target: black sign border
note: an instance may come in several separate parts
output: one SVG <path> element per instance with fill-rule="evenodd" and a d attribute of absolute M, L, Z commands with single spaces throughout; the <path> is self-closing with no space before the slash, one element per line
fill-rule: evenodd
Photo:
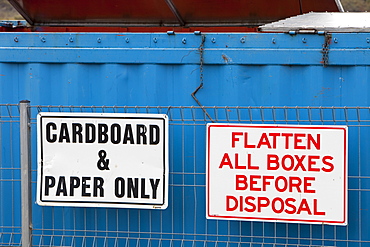
<path fill-rule="evenodd" d="M 166 147 L 167 143 L 166 134 L 166 130 L 169 128 L 166 124 L 166 118 L 160 117 L 134 117 L 135 113 L 116 113 L 119 114 L 126 114 L 131 116 L 127 117 L 104 116 L 106 115 L 98 116 L 78 115 L 74 116 L 68 115 L 64 116 L 54 115 L 45 115 L 43 116 L 41 111 L 40 118 L 39 130 L 40 144 L 40 160 L 41 172 L 39 198 L 40 202 L 51 203 L 57 203 L 61 205 L 54 205 L 52 206 L 73 206 L 71 205 L 62 205 L 63 204 L 68 204 L 72 203 L 79 204 L 91 204 L 114 205 L 153 205 L 153 207 L 157 207 L 164 206 L 166 201 L 166 183 L 168 188 L 168 182 L 166 179 L 166 166 L 169 166 L 166 163 L 166 157 L 168 150 Z M 47 118 L 87 118 L 110 119 L 149 119 L 162 120 L 164 128 L 163 133 L 163 141 L 164 139 L 163 148 L 163 198 L 162 203 L 146 203 L 124 202 L 116 202 L 94 201 L 66 201 L 48 200 L 42 199 L 43 171 L 43 138 L 42 125 L 43 119 Z M 164 114 L 157 114 L 160 115 L 166 115 Z M 118 208 L 124 208 L 123 206 Z M 126 208 L 132 208 L 131 206 Z"/>

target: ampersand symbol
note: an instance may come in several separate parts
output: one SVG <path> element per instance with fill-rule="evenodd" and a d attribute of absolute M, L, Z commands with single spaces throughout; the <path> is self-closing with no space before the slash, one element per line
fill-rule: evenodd
<path fill-rule="evenodd" d="M 97 163 L 97 166 L 99 170 L 109 170 L 109 166 L 108 168 L 109 163 L 109 159 L 105 159 L 107 155 L 105 150 L 100 150 L 98 153 L 99 159 Z"/>

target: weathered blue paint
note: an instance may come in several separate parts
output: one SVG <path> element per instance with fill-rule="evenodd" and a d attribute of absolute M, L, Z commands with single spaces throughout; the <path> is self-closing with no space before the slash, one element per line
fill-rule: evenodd
<path fill-rule="evenodd" d="M 119 106 L 193 106 L 197 104 L 191 95 L 203 80 L 203 86 L 195 95 L 203 106 L 237 106 L 241 107 L 288 106 L 335 106 L 369 106 L 370 50 L 369 35 L 364 33 L 333 33 L 328 48 L 328 64 L 323 64 L 323 46 L 325 42 L 325 35 L 257 33 L 204 34 L 205 42 L 202 51 L 202 36 L 193 34 L 126 33 L 0 33 L 0 103 L 16 103 L 24 99 L 30 100 L 32 105 Z M 132 238 L 131 246 L 148 246 L 146 239 L 163 239 L 152 243 L 159 246 L 205 246 L 204 240 L 210 241 L 207 246 L 240 246 L 226 243 L 248 242 L 293 245 L 320 245 L 361 246 L 361 241 L 370 241 L 367 235 L 369 211 L 358 211 L 358 203 L 369 205 L 368 191 L 351 192 L 349 196 L 349 208 L 354 210 L 349 217 L 349 227 L 343 227 L 296 224 L 250 223 L 234 221 L 214 221 L 205 219 L 205 182 L 204 125 L 171 125 L 170 155 L 171 171 L 170 205 L 168 210 L 161 211 L 70 208 L 46 208 L 42 210 L 37 205 L 34 214 L 35 236 L 44 236 L 42 240 L 35 237 L 35 245 L 58 245 L 65 231 L 58 229 L 74 229 L 73 236 L 104 236 L 109 237 L 107 246 L 127 246 L 125 240 Z M 351 164 L 364 163 L 349 168 L 352 178 L 348 187 L 355 189 L 366 180 L 357 181 L 356 176 L 369 176 L 369 170 L 364 161 L 369 159 L 367 142 L 363 140 L 370 134 L 364 127 L 360 130 L 353 128 L 350 135 L 350 146 Z M 8 164 L 10 159 L 18 159 L 16 151 L 12 156 L 3 155 L 19 144 L 12 137 L 17 136 L 15 125 L 1 128 L 2 142 L 13 142 L 12 147 L 2 147 L 2 164 Z M 19 222 L 19 217 L 5 214 L 12 208 L 19 212 L 19 205 L 5 205 L 0 210 L 2 223 Z M 81 242 L 85 238 L 75 238 L 74 244 L 70 238 L 62 244 L 77 246 L 104 246 L 104 237 L 96 242 Z M 2 169 L 2 179 L 19 177 L 18 175 Z M 116 244 L 117 231 L 125 233 L 120 242 Z M 186 116 L 178 115 L 177 119 L 192 119 L 191 113 Z M 0 196 L 2 204 L 9 197 L 9 193 Z M 289 120 L 297 117 L 292 109 L 289 113 Z M 35 153 L 35 133 L 33 133 L 33 153 Z M 266 114 L 265 118 L 272 120 L 275 116 Z M 47 235 L 56 236 L 53 243 Z M 231 110 L 234 120 L 239 117 Z M 360 142 L 361 149 L 354 148 Z M 60 214 L 69 217 L 61 219 Z M 308 119 L 303 114 L 300 119 Z M 185 212 L 192 217 L 184 217 Z M 42 217 L 49 220 L 38 221 Z M 198 108 L 197 114 L 203 114 Z M 350 118 L 358 119 L 354 114 Z M 347 239 L 354 240 L 348 244 Z"/>
<path fill-rule="evenodd" d="M 58 33 L 2 33 L 0 37 L 2 44 L 0 48 L 0 85 L 1 103 L 15 103 L 22 99 L 29 99 L 34 104 L 136 105 L 195 105 L 191 95 L 200 83 L 200 53 L 198 49 L 203 36 L 192 34 L 119 34 L 85 33 L 74 34 Z M 263 34 L 254 33 L 250 34 L 205 34 L 203 57 L 204 87 L 196 94 L 202 105 L 209 106 L 217 105 L 246 106 L 272 105 L 283 106 L 368 106 L 368 71 L 370 46 L 367 34 L 332 34 L 332 39 L 336 38 L 337 43 L 331 42 L 329 46 L 327 66 L 323 66 L 322 47 L 325 41 L 325 35 L 311 35 Z"/>

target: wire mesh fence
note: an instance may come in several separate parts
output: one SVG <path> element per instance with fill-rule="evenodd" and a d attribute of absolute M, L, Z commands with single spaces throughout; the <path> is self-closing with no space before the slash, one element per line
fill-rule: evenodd
<path fill-rule="evenodd" d="M 0 246 L 9 245 L 19 245 L 21 241 L 21 224 L 20 183 L 21 185 L 19 154 L 19 109 L 18 105 L 0 105 L 0 140 L 1 144 L 0 153 Z"/>
<path fill-rule="evenodd" d="M 167 114 L 169 119 L 169 207 L 164 210 L 123 209 L 107 208 L 57 207 L 32 205 L 33 216 L 32 243 L 35 246 L 122 246 L 126 247 L 149 246 L 157 247 L 210 246 L 214 247 L 253 246 L 370 246 L 370 168 L 367 164 L 369 160 L 370 108 L 366 107 L 207 107 L 157 106 L 140 107 L 108 106 L 31 106 L 32 174 L 32 195 L 35 202 L 37 165 L 36 154 L 36 117 L 39 112 L 77 112 L 134 113 L 152 113 Z M 244 221 L 206 220 L 206 177 L 205 153 L 206 137 L 206 123 L 218 123 L 331 125 L 347 125 L 349 134 L 348 139 L 349 152 L 348 165 L 348 220 L 348 226 L 320 225 Z M 19 143 L 19 110 L 17 105 L 0 105 L 0 138 L 1 142 L 0 161 L 0 245 L 17 246 L 21 245 L 20 186 Z"/>

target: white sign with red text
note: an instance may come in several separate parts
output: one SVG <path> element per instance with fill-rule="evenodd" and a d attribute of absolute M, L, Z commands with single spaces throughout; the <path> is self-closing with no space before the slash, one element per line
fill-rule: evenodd
<path fill-rule="evenodd" d="M 341 225 L 347 225 L 347 126 L 258 125 L 226 124 L 207 124 L 207 131 L 207 219 L 266 221 L 307 223 Z"/>

